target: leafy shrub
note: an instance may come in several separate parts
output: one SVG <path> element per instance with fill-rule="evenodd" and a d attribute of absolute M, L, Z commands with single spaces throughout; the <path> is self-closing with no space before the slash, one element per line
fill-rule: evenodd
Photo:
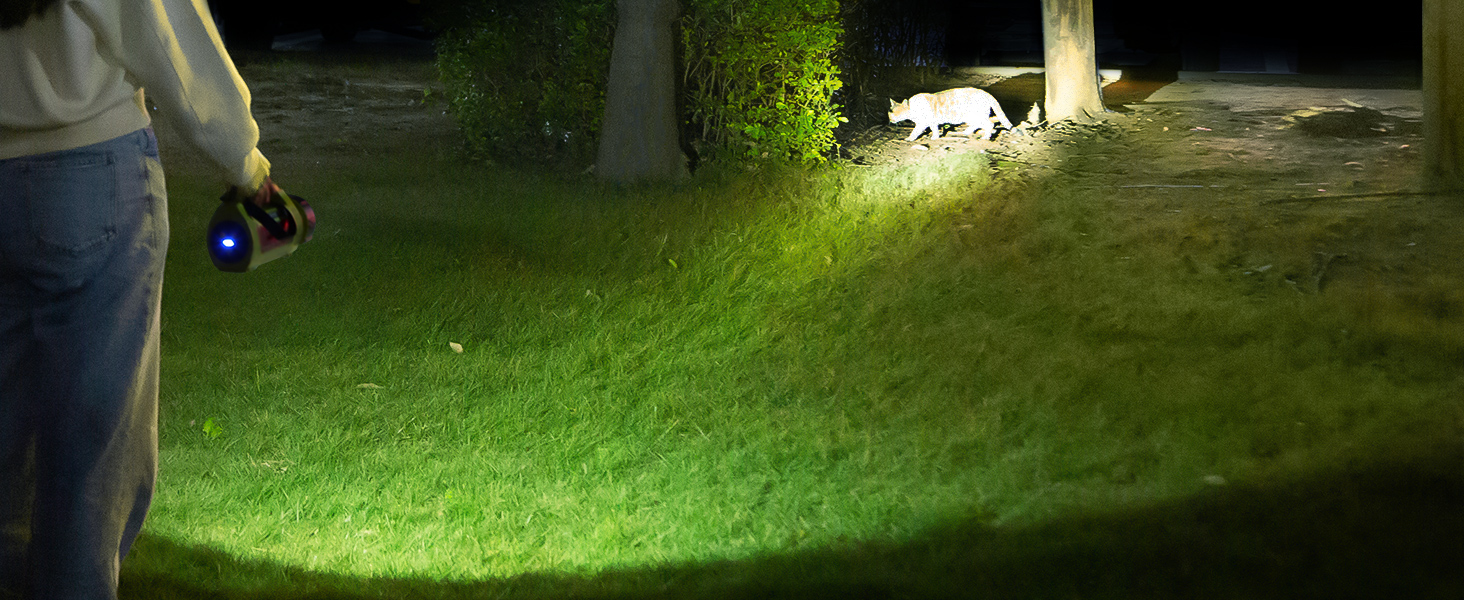
<path fill-rule="evenodd" d="M 822 162 L 834 143 L 833 129 L 845 121 L 832 97 L 842 84 L 835 60 L 842 31 L 837 0 L 692 0 L 683 21 L 685 100 L 692 132 L 704 147 L 739 158 L 783 158 L 806 163 Z"/>
<path fill-rule="evenodd" d="M 438 47 L 438 66 L 454 113 L 473 153 L 500 158 L 593 157 L 601 123 L 614 26 L 614 0 L 470 0 L 448 20 Z M 683 86 L 679 93 L 688 141 L 713 155 L 732 159 L 769 158 L 807 163 L 822 162 L 835 143 L 833 129 L 845 121 L 832 97 L 842 85 L 835 60 L 842 31 L 838 0 L 687 0 L 681 22 Z"/>
<path fill-rule="evenodd" d="M 437 64 L 449 98 L 449 106 L 466 138 L 471 153 L 503 159 L 592 156 L 604 109 L 605 81 L 608 71 L 613 25 L 613 0 L 480 0 L 464 4 L 439 39 Z"/>

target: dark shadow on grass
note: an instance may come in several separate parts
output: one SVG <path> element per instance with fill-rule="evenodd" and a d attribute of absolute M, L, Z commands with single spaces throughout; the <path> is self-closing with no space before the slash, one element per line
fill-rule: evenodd
<path fill-rule="evenodd" d="M 992 527 L 977 521 L 955 521 L 902 544 L 858 543 L 740 561 L 656 566 L 584 576 L 536 574 L 479 582 L 350 578 L 237 559 L 213 550 L 144 535 L 123 575 L 121 599 L 320 600 L 474 598 L 1107 598 L 1433 598 L 1464 599 L 1464 444 L 1454 440 L 1413 451 L 1377 452 L 1327 473 L 1304 478 L 1215 487 L 1190 499 L 1122 512 L 1064 519 L 1029 527 Z"/>

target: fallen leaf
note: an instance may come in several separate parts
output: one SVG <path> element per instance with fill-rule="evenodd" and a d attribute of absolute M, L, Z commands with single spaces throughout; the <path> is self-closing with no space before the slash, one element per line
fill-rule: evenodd
<path fill-rule="evenodd" d="M 359 389 L 383 389 L 383 386 L 378 385 L 373 383 L 362 383 L 355 387 Z"/>
<path fill-rule="evenodd" d="M 449 347 L 455 352 L 460 354 L 464 352 L 464 348 L 461 344 L 454 342 L 449 342 Z"/>

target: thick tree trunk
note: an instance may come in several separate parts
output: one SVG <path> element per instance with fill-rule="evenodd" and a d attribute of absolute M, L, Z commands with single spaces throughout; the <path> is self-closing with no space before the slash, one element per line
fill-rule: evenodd
<path fill-rule="evenodd" d="M 678 143 L 674 69 L 674 26 L 679 13 L 678 0 L 619 0 L 617 4 L 619 16 L 612 51 L 605 110 L 596 168 L 599 178 L 617 182 L 648 180 L 661 181 L 678 179 L 686 175 L 686 162 Z"/>
<path fill-rule="evenodd" d="M 1104 112 L 1096 60 L 1096 48 L 1092 0 L 1041 0 L 1045 57 L 1046 90 L 1045 103 L 1046 121 L 1053 122 L 1069 119 L 1085 121 L 1095 118 Z"/>
<path fill-rule="evenodd" d="M 1424 0 L 1423 27 L 1423 86 L 1425 138 L 1424 151 L 1426 169 L 1432 185 L 1445 189 L 1464 189 L 1464 29 L 1464 4 L 1456 0 Z"/>

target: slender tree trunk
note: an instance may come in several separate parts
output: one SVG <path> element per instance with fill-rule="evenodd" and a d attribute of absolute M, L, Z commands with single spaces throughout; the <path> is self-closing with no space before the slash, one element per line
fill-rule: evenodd
<path fill-rule="evenodd" d="M 1464 4 L 1456 0 L 1424 0 L 1423 23 L 1423 89 L 1425 138 L 1423 147 L 1427 174 L 1432 185 L 1445 189 L 1464 189 L 1464 29 Z"/>
<path fill-rule="evenodd" d="M 678 0 L 617 0 L 618 22 L 612 50 L 605 111 L 597 160 L 596 171 L 602 179 L 619 182 L 643 180 L 673 180 L 686 176 L 686 162 L 678 144 L 674 70 L 675 52 L 674 26 L 679 13 Z"/>
<path fill-rule="evenodd" d="M 1046 93 L 1044 106 L 1048 123 L 1069 119 L 1084 121 L 1092 120 L 1104 112 L 1097 70 L 1094 19 L 1092 0 L 1041 0 L 1045 57 Z"/>

